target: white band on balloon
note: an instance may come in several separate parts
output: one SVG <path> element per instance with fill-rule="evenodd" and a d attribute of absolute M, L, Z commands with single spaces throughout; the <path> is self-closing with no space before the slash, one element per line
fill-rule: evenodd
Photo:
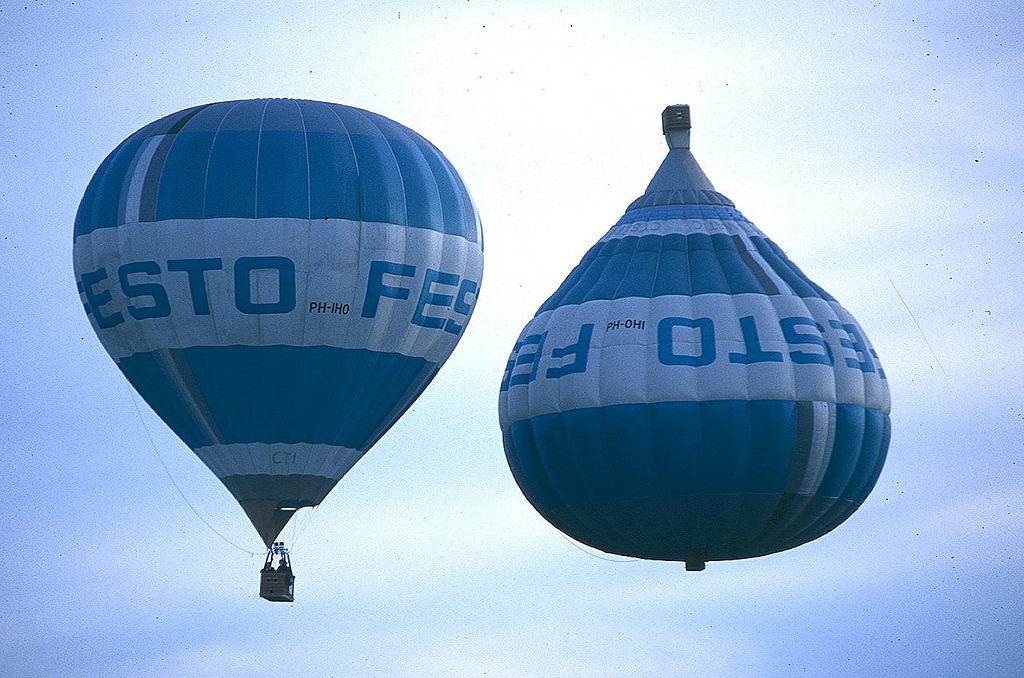
<path fill-rule="evenodd" d="M 196 455 L 220 478 L 237 475 L 286 475 L 297 474 L 339 479 L 345 475 L 362 456 L 364 452 L 350 448 L 319 444 L 293 443 L 238 443 L 213 445 L 194 449 Z"/>
<path fill-rule="evenodd" d="M 84 275 L 94 274 L 83 297 L 100 340 L 115 359 L 158 349 L 234 345 L 327 346 L 396 353 L 440 363 L 451 353 L 476 301 L 484 261 L 480 243 L 423 228 L 335 219 L 313 220 L 285 218 L 244 219 L 222 218 L 136 223 L 96 230 L 75 239 L 74 266 L 81 285 Z M 274 267 L 274 260 L 294 267 L 294 304 L 288 303 L 286 312 L 275 312 L 275 305 L 282 301 L 281 271 Z M 148 292 L 165 293 L 169 314 L 159 318 L 145 309 L 162 303 Z M 106 328 L 98 326 L 97 315 L 121 321 Z M 216 265 L 200 260 L 221 259 Z"/>
<path fill-rule="evenodd" d="M 687 235 L 699 233 L 710 235 L 720 234 L 729 236 L 738 235 L 744 240 L 749 249 L 756 250 L 749 240 L 750 236 L 766 237 L 752 222 L 735 219 L 719 219 L 697 216 L 690 218 L 641 219 L 615 225 L 598 242 L 602 242 L 629 237 L 641 237 L 651 235 L 663 236 L 673 234 L 682 234 Z"/>
<path fill-rule="evenodd" d="M 593 301 L 560 307 L 538 314 L 520 334 L 521 347 L 513 355 L 514 367 L 507 375 L 500 405 L 501 425 L 549 413 L 620 404 L 721 400 L 793 400 L 856 404 L 889 412 L 889 393 L 871 346 L 851 315 L 836 302 L 788 295 L 738 294 L 706 294 L 691 296 L 667 295 L 650 298 L 634 297 Z M 662 331 L 672 342 L 659 351 L 659 326 L 665 321 Z M 591 325 L 587 352 L 584 345 L 586 325 Z M 804 318 L 788 322 L 788 330 L 781 325 L 784 318 Z M 859 339 L 854 339 L 845 325 L 853 328 Z M 827 344 L 828 349 L 814 343 L 814 338 Z M 703 341 L 713 338 L 713 346 Z"/>

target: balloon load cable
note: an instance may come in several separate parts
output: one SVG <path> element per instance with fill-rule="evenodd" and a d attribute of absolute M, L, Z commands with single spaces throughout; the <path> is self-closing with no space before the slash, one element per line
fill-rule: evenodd
<path fill-rule="evenodd" d="M 915 324 L 921 336 L 944 377 L 949 378 L 937 355 L 926 336 L 920 323 L 915 315 L 896 286 L 890 274 L 886 270 L 886 275 L 896 294 L 902 304 Z"/>
<path fill-rule="evenodd" d="M 135 393 L 129 389 L 129 396 L 148 439 L 151 447 L 164 471 L 174 488 L 187 506 L 204 525 L 226 543 L 239 550 L 252 556 L 263 555 L 252 551 L 237 544 L 224 535 L 203 517 L 185 495 L 171 473 L 158 449 L 142 414 L 135 397 Z"/>
<path fill-rule="evenodd" d="M 296 515 L 292 522 L 292 526 L 289 552 L 294 554 L 296 545 L 300 534 L 304 535 L 308 532 L 309 524 L 313 519 L 315 510 L 319 506 L 311 506 L 309 507 L 303 507 L 310 510 L 304 520 L 300 520 L 300 515 Z"/>

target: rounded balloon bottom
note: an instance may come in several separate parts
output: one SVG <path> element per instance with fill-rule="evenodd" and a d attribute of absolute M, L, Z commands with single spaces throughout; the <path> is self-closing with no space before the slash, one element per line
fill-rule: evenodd
<path fill-rule="evenodd" d="M 695 559 L 717 561 L 757 557 L 790 549 L 820 537 L 838 526 L 858 508 L 860 504 L 844 499 L 783 493 L 778 494 L 681 496 L 589 503 L 541 510 L 542 515 L 557 528 L 578 541 L 605 552 L 645 559 L 672 561 L 690 561 Z"/>
<path fill-rule="evenodd" d="M 826 534 L 851 515 L 870 493 L 882 468 L 890 435 L 889 417 L 879 409 L 817 401 L 728 401 L 686 401 L 612 405 L 544 414 L 510 423 L 504 430 L 504 445 L 512 474 L 530 503 L 554 525 L 577 540 L 607 552 L 649 559 L 693 562 L 750 558 L 789 549 Z"/>

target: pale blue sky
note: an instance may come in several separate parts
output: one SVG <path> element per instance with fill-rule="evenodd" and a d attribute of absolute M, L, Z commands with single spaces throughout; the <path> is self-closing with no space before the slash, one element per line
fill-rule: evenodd
<path fill-rule="evenodd" d="M 0 593 L 0 673 L 24 676 L 78 675 L 695 676 L 1015 675 L 1024 661 L 1024 407 L 1021 403 L 1024 260 L 1024 20 L 1016 3 L 808 3 L 381 3 L 372 8 L 337 3 L 35 2 L 0 2 L 0 379 L 0 514 L 10 546 Z M 413 128 L 438 145 L 458 168 L 477 201 L 487 238 L 485 278 L 477 312 L 459 348 L 426 394 L 317 509 L 300 514 L 283 536 L 295 545 L 297 604 L 273 605 L 256 598 L 258 561 L 207 530 L 178 495 L 150 444 L 147 431 L 188 499 L 219 532 L 252 551 L 260 541 L 226 490 L 139 400 L 107 357 L 80 308 L 71 271 L 71 227 L 79 199 L 96 165 L 121 139 L 151 120 L 196 103 L 263 96 L 313 98 L 369 108 Z M 867 504 L 833 534 L 790 552 L 687 574 L 679 564 L 605 561 L 574 548 L 525 502 L 506 467 L 497 421 L 497 391 L 503 364 L 519 330 L 586 251 L 644 188 L 665 153 L 658 115 L 670 102 L 692 105 L 694 152 L 715 185 L 863 323 L 887 368 L 893 395 L 893 440 L 886 468 Z"/>

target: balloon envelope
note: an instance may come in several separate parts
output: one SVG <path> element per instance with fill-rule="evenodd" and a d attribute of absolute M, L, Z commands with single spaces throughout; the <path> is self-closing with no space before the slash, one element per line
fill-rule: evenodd
<path fill-rule="evenodd" d="M 297 508 L 315 505 L 417 398 L 453 350 L 473 311 L 482 274 L 482 230 L 468 192 L 452 165 L 435 147 L 410 129 L 374 113 L 337 104 L 294 100 L 245 100 L 209 104 L 180 111 L 147 125 L 120 144 L 99 167 L 82 198 L 74 229 L 74 270 L 85 309 L 101 342 L 139 393 L 233 493 L 268 546 Z"/>
<path fill-rule="evenodd" d="M 589 252 L 522 331 L 508 362 L 500 392 L 500 419 L 508 464 L 527 499 L 555 526 L 578 540 L 605 551 L 649 559 L 682 560 L 700 570 L 704 561 L 754 557 L 794 547 L 834 529 L 864 501 L 881 471 L 890 437 L 888 386 L 877 356 L 857 322 L 835 299 L 807 277 L 782 251 L 710 184 L 689 150 L 689 111 L 670 106 L 663 121 L 671 150 L 648 188 Z"/>

